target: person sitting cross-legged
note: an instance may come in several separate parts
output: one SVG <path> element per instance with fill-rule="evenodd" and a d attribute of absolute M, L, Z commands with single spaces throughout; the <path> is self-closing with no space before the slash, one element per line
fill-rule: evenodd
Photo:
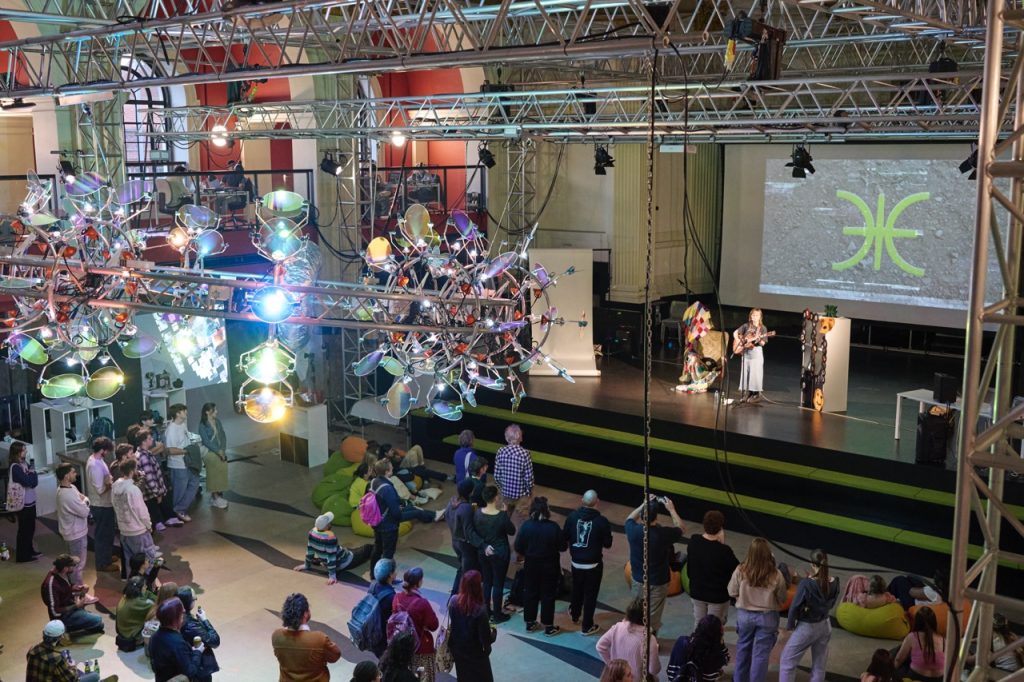
<path fill-rule="evenodd" d="M 62 553 L 53 562 L 54 567 L 46 576 L 41 586 L 41 595 L 50 619 L 62 621 L 71 637 L 87 634 L 101 633 L 105 630 L 102 616 L 84 610 L 85 592 L 84 586 L 77 587 L 72 584 L 71 577 L 79 561 L 78 557 Z"/>
<path fill-rule="evenodd" d="M 101 682 L 98 672 L 84 673 L 76 668 L 73 663 L 62 655 L 61 649 L 67 629 L 61 620 L 52 620 L 43 628 L 43 641 L 31 648 L 27 654 L 26 682 Z M 103 679 L 102 682 L 117 682 L 118 676 L 114 675 Z"/>
<path fill-rule="evenodd" d="M 373 551 L 373 544 L 368 543 L 354 549 L 348 549 L 341 544 L 332 529 L 334 514 L 329 511 L 316 518 L 314 526 L 308 533 L 306 557 L 304 563 L 295 567 L 295 571 L 305 571 L 326 570 L 328 577 L 327 585 L 336 584 L 338 571 L 354 568 L 368 560 Z"/>

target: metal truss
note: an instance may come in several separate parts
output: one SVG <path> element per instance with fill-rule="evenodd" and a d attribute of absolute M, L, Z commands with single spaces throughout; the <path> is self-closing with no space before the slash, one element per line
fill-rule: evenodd
<path fill-rule="evenodd" d="M 993 679 L 1018 680 L 1024 678 L 1024 671 L 1008 674 L 996 670 L 992 662 L 1012 651 L 1018 641 L 993 651 L 993 613 L 997 610 L 1018 623 L 1024 616 L 1024 600 L 1009 597 L 1000 592 L 1012 578 L 1006 571 L 1024 563 L 1024 555 L 1010 550 L 1008 540 L 1019 541 L 1024 534 L 1024 522 L 1002 499 L 1007 476 L 1024 475 L 1024 462 L 1013 443 L 1024 435 L 1024 404 L 1017 405 L 1012 401 L 1016 338 L 1024 321 L 1020 292 L 1024 197 L 1024 43 L 1018 38 L 1013 45 L 1017 57 L 1012 67 L 1004 71 L 1001 61 L 1005 23 L 1024 28 L 1024 12 L 1017 1 L 990 0 L 984 85 L 977 160 L 977 200 L 972 282 L 968 312 L 963 393 L 963 417 L 960 425 L 957 490 L 949 598 L 956 618 L 950 618 L 948 651 L 958 652 L 945 678 L 960 681 L 966 657 L 973 649 L 977 664 L 968 678 L 971 682 Z M 983 325 L 996 325 L 997 329 L 987 360 L 983 360 Z M 1002 300 L 987 303 L 988 279 L 997 276 L 1002 287 Z M 979 429 L 978 419 L 983 403 L 992 402 L 992 424 Z M 969 543 L 972 532 L 983 540 L 980 555 Z M 998 264 L 998 275 L 989 272 L 990 252 Z M 965 621 L 964 601 L 972 608 Z"/>
<path fill-rule="evenodd" d="M 514 139 L 530 136 L 587 142 L 597 139 L 636 140 L 644 138 L 648 105 L 647 86 L 498 93 L 484 93 L 387 99 L 275 103 L 224 107 L 189 107 L 166 109 L 148 134 L 171 141 L 187 142 L 208 139 L 211 126 L 234 120 L 232 135 L 239 138 L 360 137 L 384 139 L 397 129 L 416 139 Z M 772 81 L 729 81 L 718 84 L 674 83 L 660 86 L 655 115 L 657 135 L 719 140 L 830 136 L 834 139 L 895 137 L 975 138 L 977 134 L 981 72 L 960 72 L 953 74 L 886 74 L 874 76 L 830 76 Z"/>
<path fill-rule="evenodd" d="M 724 24 L 742 10 L 756 15 L 754 0 L 673 0 L 652 5 L 639 0 L 611 0 L 599 3 L 581 0 L 295 0 L 219 10 L 208 0 L 192 3 L 192 12 L 163 19 L 154 16 L 1 43 L 0 52 L 8 53 L 8 71 L 0 96 L 20 96 L 130 89 L 143 82 L 137 74 L 121 73 L 120 65 L 125 57 L 149 61 L 155 73 L 144 84 L 164 86 L 329 73 L 374 73 L 490 63 L 571 63 L 575 60 L 616 59 L 647 54 L 657 46 L 668 52 L 667 40 L 682 55 L 704 55 L 692 65 L 693 75 L 723 74 Z M 936 38 L 957 42 L 961 64 L 980 64 L 983 47 L 979 39 L 985 18 L 977 0 L 893 0 L 865 3 L 855 0 L 784 0 L 762 19 L 789 32 L 783 65 L 788 69 L 806 72 L 828 68 L 924 67 L 934 52 Z M 41 0 L 65 8 L 68 0 Z"/>
<path fill-rule="evenodd" d="M 536 193 L 536 142 L 529 137 L 516 141 L 509 146 L 506 168 L 508 199 L 503 215 L 499 219 L 499 224 L 506 220 L 510 231 L 527 231 L 533 223 L 534 201 Z"/>

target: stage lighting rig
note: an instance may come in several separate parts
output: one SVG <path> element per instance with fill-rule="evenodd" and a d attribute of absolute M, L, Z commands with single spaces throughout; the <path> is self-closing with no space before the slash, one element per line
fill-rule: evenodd
<path fill-rule="evenodd" d="M 478 150 L 479 162 L 489 169 L 493 168 L 495 166 L 496 162 L 495 158 L 492 152 L 487 148 L 486 144 L 481 144 Z"/>
<path fill-rule="evenodd" d="M 324 157 L 320 164 L 320 169 L 324 172 L 335 177 L 341 175 L 346 159 L 344 154 L 339 154 L 339 161 L 335 161 L 331 152 L 326 152 Z"/>
<path fill-rule="evenodd" d="M 786 164 L 786 167 L 793 167 L 792 177 L 797 178 L 806 178 L 806 172 L 815 173 L 815 169 L 812 164 L 813 158 L 807 149 L 802 145 L 795 145 L 791 155 L 791 162 Z"/>
<path fill-rule="evenodd" d="M 977 145 L 972 143 L 970 155 L 959 165 L 960 174 L 969 173 L 968 180 L 975 180 L 977 177 L 978 153 Z"/>
<path fill-rule="evenodd" d="M 76 179 L 77 170 L 71 161 L 64 159 L 60 159 L 58 163 L 59 171 L 65 182 L 74 183 Z"/>
<path fill-rule="evenodd" d="M 606 175 L 606 168 L 614 168 L 614 158 L 608 152 L 606 147 L 599 145 L 595 145 L 594 157 L 595 161 L 594 169 L 595 175 L 601 176 Z"/>

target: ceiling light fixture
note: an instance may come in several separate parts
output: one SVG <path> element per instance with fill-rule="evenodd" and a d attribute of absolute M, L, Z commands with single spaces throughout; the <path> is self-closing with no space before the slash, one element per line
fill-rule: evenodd
<path fill-rule="evenodd" d="M 320 163 L 320 169 L 324 172 L 335 177 L 340 176 L 343 170 L 346 159 L 345 155 L 339 154 L 339 161 L 335 161 L 331 152 L 325 152 L 325 156 Z"/>
<path fill-rule="evenodd" d="M 972 143 L 970 155 L 959 165 L 960 174 L 969 173 L 968 180 L 975 180 L 977 177 L 978 153 L 978 148 L 976 143 Z"/>
<path fill-rule="evenodd" d="M 393 146 L 401 148 L 405 145 L 407 138 L 403 132 L 399 131 L 394 131 L 391 135 L 390 142 Z"/>
<path fill-rule="evenodd" d="M 478 155 L 480 163 L 484 165 L 487 169 L 493 168 L 496 164 L 495 158 L 492 152 L 487 147 L 485 142 L 478 149 Z"/>
<path fill-rule="evenodd" d="M 792 177 L 797 178 L 806 178 L 806 173 L 809 172 L 813 175 L 816 171 L 812 163 L 813 159 L 806 147 L 800 143 L 794 146 L 791 156 L 791 162 L 785 165 L 792 168 Z"/>
<path fill-rule="evenodd" d="M 609 153 L 606 147 L 599 145 L 595 145 L 594 156 L 595 163 L 594 168 L 595 175 L 604 176 L 607 168 L 614 168 L 614 159 Z"/>

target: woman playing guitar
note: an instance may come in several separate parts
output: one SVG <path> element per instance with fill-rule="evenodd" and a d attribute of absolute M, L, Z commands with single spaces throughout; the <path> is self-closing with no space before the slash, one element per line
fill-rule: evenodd
<path fill-rule="evenodd" d="M 748 316 L 748 322 L 744 324 L 734 332 L 733 347 L 733 353 L 742 355 L 742 364 L 739 385 L 741 395 L 740 402 L 757 402 L 762 400 L 764 359 L 762 348 L 774 332 L 768 332 L 767 328 L 762 324 L 762 311 L 756 308 L 751 310 Z"/>

